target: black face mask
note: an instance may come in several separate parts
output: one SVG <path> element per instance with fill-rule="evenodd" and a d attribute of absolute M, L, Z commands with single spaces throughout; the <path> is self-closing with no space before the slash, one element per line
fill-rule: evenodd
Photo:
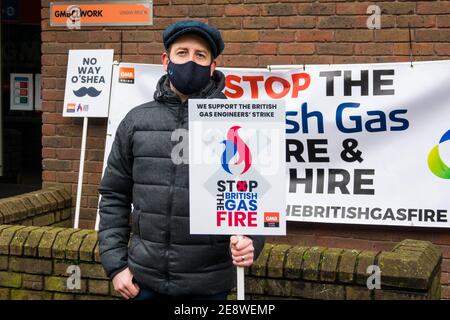
<path fill-rule="evenodd" d="M 210 69 L 211 65 L 205 66 L 200 65 L 192 61 L 187 62 L 182 64 L 176 64 L 170 61 L 169 62 L 167 71 L 169 79 L 172 84 L 177 90 L 183 94 L 188 95 L 198 92 L 205 87 L 208 83 L 210 79 Z"/>

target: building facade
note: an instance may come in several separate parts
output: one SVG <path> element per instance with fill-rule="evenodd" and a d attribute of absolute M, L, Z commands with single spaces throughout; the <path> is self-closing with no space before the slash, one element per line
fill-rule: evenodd
<path fill-rule="evenodd" d="M 264 67 L 268 65 L 366 63 L 410 61 L 411 57 L 416 61 L 450 59 L 450 1 L 392 1 L 378 2 L 328 1 L 218 0 L 153 0 L 154 26 L 138 27 L 82 27 L 78 30 L 50 26 L 49 15 L 50 0 L 42 0 L 40 12 L 42 95 L 42 138 L 41 142 L 42 168 L 42 187 L 62 186 L 75 197 L 78 175 L 82 126 L 82 119 L 62 118 L 67 59 L 69 49 L 114 49 L 114 59 L 118 61 L 161 64 L 162 42 L 162 31 L 174 21 L 186 19 L 197 19 L 216 26 L 221 32 L 226 45 L 223 55 L 218 59 L 218 67 Z M 405 239 L 429 240 L 443 252 L 441 285 L 443 298 L 450 299 L 450 234 L 449 229 L 346 225 L 288 222 L 287 238 L 273 238 L 269 241 L 300 245 L 334 247 L 371 250 L 390 250 L 399 242 Z M 83 193 L 81 199 L 80 227 L 90 229 L 94 227 L 98 201 L 98 187 L 102 173 L 107 119 L 91 119 L 88 132 Z M 370 15 L 366 11 L 371 4 L 377 4 L 381 10 L 381 29 L 368 29 L 367 22 Z M 1 67 L 5 70 L 4 59 Z"/>

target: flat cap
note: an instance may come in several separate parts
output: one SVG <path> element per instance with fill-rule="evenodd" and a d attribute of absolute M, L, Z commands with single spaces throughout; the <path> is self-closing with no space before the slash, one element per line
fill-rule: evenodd
<path fill-rule="evenodd" d="M 212 53 L 213 57 L 216 58 L 223 51 L 224 47 L 224 43 L 220 33 L 217 29 L 199 21 L 189 20 L 179 21 L 169 26 L 164 30 L 163 35 L 163 41 L 166 51 L 172 43 L 179 37 L 184 34 L 193 33 L 198 35 L 205 39 L 209 43 Z"/>

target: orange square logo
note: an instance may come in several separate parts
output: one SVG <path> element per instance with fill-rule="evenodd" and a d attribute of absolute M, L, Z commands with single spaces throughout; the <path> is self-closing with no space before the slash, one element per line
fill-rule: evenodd
<path fill-rule="evenodd" d="M 279 221 L 280 217 L 279 212 L 264 212 L 264 227 L 279 227 Z"/>
<path fill-rule="evenodd" d="M 119 82 L 122 83 L 127 83 L 134 84 L 135 75 L 134 68 L 122 67 L 119 70 Z"/>

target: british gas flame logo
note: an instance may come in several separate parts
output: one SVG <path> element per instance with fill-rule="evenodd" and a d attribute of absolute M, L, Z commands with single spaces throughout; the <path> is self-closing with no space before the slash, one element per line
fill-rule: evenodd
<path fill-rule="evenodd" d="M 233 173 L 230 169 L 230 162 L 237 157 L 237 159 L 234 163 L 234 167 L 243 163 L 244 163 L 244 168 L 240 174 L 243 174 L 248 171 L 251 166 L 252 162 L 252 156 L 250 150 L 248 146 L 241 138 L 238 133 L 238 130 L 242 127 L 238 126 L 233 126 L 228 130 L 227 135 L 227 140 L 221 141 L 225 146 L 225 148 L 221 158 L 221 163 L 224 170 L 232 175 Z"/>
<path fill-rule="evenodd" d="M 432 173 L 439 177 L 443 179 L 450 179 L 450 169 L 444 162 L 441 157 L 440 152 L 440 146 L 444 146 L 444 143 L 450 144 L 450 130 L 448 130 L 441 138 L 438 145 L 434 146 L 430 152 L 428 156 L 428 166 Z"/>

